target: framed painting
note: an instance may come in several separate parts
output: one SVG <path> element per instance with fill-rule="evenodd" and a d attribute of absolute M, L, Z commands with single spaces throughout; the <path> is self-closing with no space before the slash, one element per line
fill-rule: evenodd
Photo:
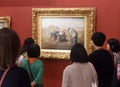
<path fill-rule="evenodd" d="M 0 17 L 0 29 L 4 27 L 10 27 L 10 16 L 4 16 Z"/>
<path fill-rule="evenodd" d="M 39 44 L 41 48 L 41 58 L 48 58 L 65 59 L 69 59 L 69 56 L 71 48 L 74 44 L 79 43 L 83 44 L 86 49 L 88 53 L 88 54 L 92 52 L 92 46 L 91 37 L 93 33 L 95 30 L 95 8 L 33 8 L 32 11 L 32 36 L 37 44 Z"/>

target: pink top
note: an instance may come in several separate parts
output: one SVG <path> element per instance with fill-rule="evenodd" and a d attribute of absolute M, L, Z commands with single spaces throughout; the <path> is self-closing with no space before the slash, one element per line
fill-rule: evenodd
<path fill-rule="evenodd" d="M 92 64 L 90 63 L 74 63 L 70 65 L 69 65 L 65 68 L 63 72 L 62 87 L 92 87 L 92 83 L 94 83 L 94 81 L 97 85 L 98 83 L 98 81 L 96 72 Z"/>

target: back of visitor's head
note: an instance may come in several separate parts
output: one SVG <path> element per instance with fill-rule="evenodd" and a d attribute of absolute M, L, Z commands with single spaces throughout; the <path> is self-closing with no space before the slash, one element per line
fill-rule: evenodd
<path fill-rule="evenodd" d="M 20 47 L 20 40 L 16 32 L 11 29 L 7 28 L 3 28 L 1 29 L 0 30 L 0 65 L 2 68 L 6 68 L 6 67 L 14 65 L 17 57 L 18 56 L 18 52 Z"/>
<path fill-rule="evenodd" d="M 21 53 L 20 54 L 24 53 L 25 51 L 26 53 L 31 44 L 34 44 L 34 40 L 30 37 L 29 37 L 25 39 L 23 46 L 21 50 Z"/>
<path fill-rule="evenodd" d="M 108 40 L 107 43 L 109 45 L 109 49 L 113 52 L 119 52 L 120 50 L 120 41 L 114 38 L 112 38 Z"/>
<path fill-rule="evenodd" d="M 70 57 L 70 58 L 72 62 L 77 62 L 84 63 L 88 62 L 88 56 L 86 51 L 83 45 L 79 43 L 78 43 L 74 45 L 71 50 Z"/>
<path fill-rule="evenodd" d="M 105 42 L 106 38 L 105 34 L 101 32 L 95 32 L 92 36 L 92 38 L 91 38 L 94 44 L 94 45 L 99 46 L 103 46 L 104 42 Z"/>
<path fill-rule="evenodd" d="M 40 46 L 36 44 L 31 44 L 33 45 L 29 45 L 31 46 L 29 47 L 27 52 L 28 56 L 28 57 L 32 58 L 36 58 L 40 56 Z"/>

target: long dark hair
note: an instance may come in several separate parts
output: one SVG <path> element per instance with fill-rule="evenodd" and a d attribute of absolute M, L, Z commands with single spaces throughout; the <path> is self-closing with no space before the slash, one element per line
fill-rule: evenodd
<path fill-rule="evenodd" d="M 5 68 L 9 66 L 11 66 L 15 64 L 16 58 L 18 56 L 18 52 L 20 47 L 20 40 L 16 32 L 11 29 L 7 28 L 4 28 L 0 29 L 0 64 L 1 68 Z"/>
<path fill-rule="evenodd" d="M 110 50 L 113 52 L 119 52 L 120 50 L 120 41 L 114 38 L 110 38 L 107 42 L 110 47 Z"/>

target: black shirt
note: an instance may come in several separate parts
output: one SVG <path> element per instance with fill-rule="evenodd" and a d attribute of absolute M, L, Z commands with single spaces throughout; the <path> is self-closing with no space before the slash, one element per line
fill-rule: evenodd
<path fill-rule="evenodd" d="M 15 66 L 13 66 L 7 73 L 3 81 L 2 86 L 3 87 L 31 87 L 30 80 L 29 76 L 26 70 L 22 68 Z M 0 79 L 2 77 L 4 70 L 0 70 Z"/>
<path fill-rule="evenodd" d="M 99 49 L 101 50 L 96 50 L 96 51 L 89 55 L 89 59 L 88 59 L 94 66 L 96 70 L 98 77 L 98 87 L 110 87 L 113 75 L 113 73 L 114 66 L 113 62 L 114 64 L 113 59 L 110 53 L 107 51 L 103 49 Z"/>

